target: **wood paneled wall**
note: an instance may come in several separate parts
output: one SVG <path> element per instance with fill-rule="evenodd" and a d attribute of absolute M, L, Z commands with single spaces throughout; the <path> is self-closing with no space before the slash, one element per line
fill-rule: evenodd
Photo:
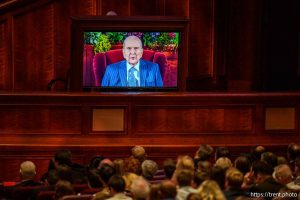
<path fill-rule="evenodd" d="M 69 69 L 72 68 L 70 58 L 71 18 L 78 16 L 103 16 L 109 11 L 113 10 L 120 16 L 175 16 L 190 19 L 188 51 L 189 62 L 187 66 L 181 66 L 188 71 L 187 77 L 183 77 L 181 81 L 186 82 L 188 91 L 213 91 L 226 90 L 230 91 L 273 90 L 280 90 L 299 89 L 298 82 L 299 77 L 297 60 L 299 56 L 297 49 L 299 37 L 299 13 L 297 9 L 299 4 L 298 0 L 288 0 L 282 5 L 272 1 L 248 0 L 241 1 L 231 0 L 155 0 L 149 1 L 143 0 L 28 0 L 20 1 L 10 4 L 0 3 L 0 64 L 1 74 L 0 89 L 7 91 L 45 91 L 50 79 L 67 77 Z M 276 13 L 281 13 L 280 17 Z"/>
<path fill-rule="evenodd" d="M 189 79 L 205 76 L 213 77 L 213 15 L 213 0 L 190 1 L 174 0 L 156 0 L 152 1 L 130 0 L 65 0 L 57 1 L 53 0 L 31 1 L 26 0 L 19 6 L 18 1 L 7 8 L 0 9 L 1 40 L 0 46 L 2 50 L 0 53 L 1 59 L 0 65 L 3 78 L 0 83 L 0 89 L 7 91 L 45 91 L 49 82 L 55 78 L 66 78 L 71 67 L 71 18 L 78 16 L 103 16 L 109 11 L 113 10 L 120 16 L 177 16 L 185 18 L 191 18 L 191 30 L 193 38 L 190 42 L 193 46 L 191 47 L 190 52 L 195 52 L 191 56 L 191 66 L 189 74 Z M 185 82 L 187 77 L 182 77 L 181 82 Z M 180 66 L 185 70 L 190 67 L 186 66 Z M 208 30 L 198 32 L 199 29 Z M 190 7 L 193 8 L 190 12 Z"/>
<path fill-rule="evenodd" d="M 150 157 L 160 162 L 168 157 L 175 157 L 182 154 L 193 155 L 199 145 L 205 143 L 215 146 L 228 146 L 233 149 L 233 153 L 236 157 L 241 151 L 249 152 L 251 146 L 259 144 L 266 145 L 279 154 L 285 154 L 287 145 L 292 142 L 300 140 L 299 130 L 300 118 L 299 112 L 300 106 L 300 93 L 281 93 L 259 94 L 245 93 L 234 94 L 222 93 L 218 94 L 210 93 L 203 94 L 191 93 L 123 94 L 117 93 L 113 94 L 101 93 L 17 93 L 13 94 L 0 94 L 0 162 L 5 164 L 0 166 L 0 176 L 3 180 L 14 179 L 18 176 L 8 173 L 8 169 L 16 169 L 21 161 L 27 159 L 36 161 L 41 171 L 45 171 L 48 161 L 53 155 L 55 151 L 61 148 L 69 148 L 73 151 L 75 160 L 86 164 L 93 155 L 99 154 L 114 158 L 128 156 L 133 145 L 142 145 L 148 149 Z"/>

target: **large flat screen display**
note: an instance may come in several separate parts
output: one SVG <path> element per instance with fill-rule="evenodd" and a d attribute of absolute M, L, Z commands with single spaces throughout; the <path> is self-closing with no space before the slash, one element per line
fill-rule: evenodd
<path fill-rule="evenodd" d="M 185 87 L 185 80 L 187 72 L 187 54 L 188 47 L 187 32 L 188 28 L 186 19 L 171 17 L 150 17 L 77 17 L 72 19 L 72 36 L 71 43 L 72 55 L 71 53 L 70 87 L 72 91 L 135 91 L 183 91 Z"/>
<path fill-rule="evenodd" d="M 120 88 L 143 89 L 177 88 L 178 84 L 178 55 L 180 40 L 180 33 L 175 31 L 150 31 L 128 32 L 108 31 L 106 32 L 84 31 L 83 72 L 83 87 L 87 89 L 92 88 Z M 136 68 L 132 75 L 136 83 L 131 84 L 130 67 Z"/>

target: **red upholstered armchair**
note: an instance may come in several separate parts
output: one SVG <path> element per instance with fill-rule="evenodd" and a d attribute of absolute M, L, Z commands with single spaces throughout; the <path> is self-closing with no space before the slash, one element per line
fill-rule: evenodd
<path fill-rule="evenodd" d="M 94 56 L 93 63 L 93 69 L 95 80 L 95 85 L 100 87 L 102 78 L 105 72 L 106 66 L 113 63 L 118 62 L 124 59 L 122 51 L 122 49 L 114 49 L 116 50 L 111 50 L 103 53 L 99 53 Z M 161 75 L 164 82 L 164 78 L 167 65 L 166 57 L 163 53 L 157 52 L 150 50 L 145 50 L 144 49 L 142 58 L 145 60 L 153 62 L 158 64 L 160 69 Z"/>

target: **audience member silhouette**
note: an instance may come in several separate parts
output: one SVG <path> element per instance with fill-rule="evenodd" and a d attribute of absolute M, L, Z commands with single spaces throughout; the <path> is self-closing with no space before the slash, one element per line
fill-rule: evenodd
<path fill-rule="evenodd" d="M 139 160 L 141 164 L 144 160 L 146 160 L 147 156 L 146 152 L 144 148 L 145 147 L 139 146 L 134 146 L 131 150 L 132 156 L 138 160 Z"/>
<path fill-rule="evenodd" d="M 192 187 L 193 179 L 193 175 L 192 171 L 188 170 L 181 170 L 177 176 L 177 181 L 179 188 L 177 191 L 176 200 L 185 200 L 190 193 L 195 193 L 198 191 Z"/>
<path fill-rule="evenodd" d="M 125 185 L 126 187 L 125 181 L 121 176 L 117 175 L 113 175 L 109 180 L 108 185 L 110 189 L 110 192 L 112 197 L 107 199 L 108 200 L 121 200 L 119 199 L 126 200 L 132 200 L 132 198 L 125 195 Z"/>
<path fill-rule="evenodd" d="M 143 162 L 141 166 L 142 168 L 142 175 L 145 179 L 149 181 L 153 179 L 154 175 L 156 174 L 158 170 L 158 166 L 156 162 L 152 160 L 147 160 L 143 161 Z"/>
<path fill-rule="evenodd" d="M 172 159 L 166 159 L 163 163 L 163 168 L 165 175 L 167 179 L 171 179 L 173 175 L 176 168 L 176 161 Z"/>
<path fill-rule="evenodd" d="M 258 146 L 254 146 L 251 150 L 251 162 L 253 162 L 261 159 L 261 154 L 265 152 L 266 152 L 266 151 L 265 147 L 261 145 L 256 145 Z"/>
<path fill-rule="evenodd" d="M 244 196 L 246 197 L 248 196 L 246 192 L 241 188 L 243 181 L 243 177 L 244 179 L 243 173 L 239 171 L 239 170 L 235 168 L 232 168 L 227 170 L 225 180 L 225 189 L 224 193 L 227 200 L 234 200 L 238 197 L 240 196 Z"/>
<path fill-rule="evenodd" d="M 131 186 L 130 190 L 134 200 L 148 200 L 149 192 L 150 194 L 150 186 L 149 184 L 144 178 L 140 177 L 133 181 L 133 184 L 132 182 Z"/>
<path fill-rule="evenodd" d="M 275 167 L 276 167 L 278 163 L 277 160 L 277 155 L 271 152 L 263 152 L 261 155 L 261 160 L 265 162 L 274 168 Z"/>
<path fill-rule="evenodd" d="M 41 183 L 34 180 L 36 175 L 36 168 L 35 164 L 31 161 L 25 161 L 21 163 L 20 168 L 21 181 L 16 185 L 16 187 L 33 186 L 38 186 L 42 185 Z"/>
<path fill-rule="evenodd" d="M 291 143 L 288 145 L 287 152 L 287 159 L 288 159 L 291 166 L 293 167 L 295 161 L 297 157 L 300 157 L 300 144 L 298 143 Z"/>
<path fill-rule="evenodd" d="M 249 157 L 244 156 L 240 156 L 236 158 L 234 162 L 234 167 L 236 168 L 245 175 L 246 173 L 250 171 L 250 168 L 251 164 L 249 159 L 247 158 Z"/>
<path fill-rule="evenodd" d="M 55 191 L 54 200 L 61 200 L 64 196 L 68 195 L 72 195 L 75 194 L 75 191 L 71 183 L 67 181 L 63 180 L 59 180 L 56 185 L 55 187 Z"/>
<path fill-rule="evenodd" d="M 217 147 L 215 153 L 215 161 L 221 157 L 226 157 L 230 159 L 231 159 L 231 155 L 229 150 L 228 147 L 224 147 L 225 146 L 221 147 Z"/>
<path fill-rule="evenodd" d="M 279 183 L 272 177 L 273 171 L 273 167 L 263 161 L 256 161 L 252 166 L 252 170 L 254 174 L 256 182 L 256 186 L 255 184 L 251 189 L 250 187 L 250 192 L 265 193 L 265 192 L 276 193 L 283 187 L 283 185 Z M 273 197 L 269 196 L 264 198 L 267 200 L 273 199 L 271 198 Z"/>
<path fill-rule="evenodd" d="M 207 144 L 201 144 L 195 154 L 194 159 L 195 166 L 197 166 L 197 163 L 200 161 L 210 161 L 213 155 L 213 151 L 214 151 L 213 147 Z"/>

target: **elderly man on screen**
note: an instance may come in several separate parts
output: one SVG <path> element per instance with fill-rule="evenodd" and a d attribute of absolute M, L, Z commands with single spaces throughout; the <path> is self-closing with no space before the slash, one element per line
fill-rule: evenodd
<path fill-rule="evenodd" d="M 126 59 L 124 60 L 107 66 L 104 76 L 102 80 L 102 86 L 111 87 L 163 87 L 163 83 L 158 64 L 141 59 L 143 54 L 142 42 L 138 37 L 134 36 L 129 36 L 124 40 L 123 47 L 123 57 Z"/>

